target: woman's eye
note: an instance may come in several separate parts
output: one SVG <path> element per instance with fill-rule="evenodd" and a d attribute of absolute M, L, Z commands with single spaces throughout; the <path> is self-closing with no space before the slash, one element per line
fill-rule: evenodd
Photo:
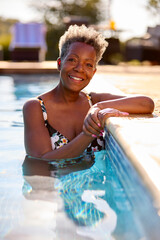
<path fill-rule="evenodd" d="M 91 63 L 87 63 L 87 66 L 93 68 L 93 65 Z"/>
<path fill-rule="evenodd" d="M 75 62 L 77 60 L 73 58 L 69 58 L 68 61 L 73 62 Z"/>

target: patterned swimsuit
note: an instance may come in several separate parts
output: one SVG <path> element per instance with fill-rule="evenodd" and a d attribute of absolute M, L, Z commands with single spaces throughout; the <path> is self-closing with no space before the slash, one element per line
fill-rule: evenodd
<path fill-rule="evenodd" d="M 66 144 L 70 141 L 58 131 L 52 127 L 49 123 L 47 119 L 47 112 L 43 101 L 40 97 L 36 98 L 38 99 L 41 106 L 42 111 L 45 125 L 47 127 L 51 140 L 52 149 L 54 150 L 59 148 Z M 88 152 L 99 151 L 104 149 L 104 139 L 101 135 L 101 137 L 97 138 L 94 139 L 89 145 L 86 150 Z M 87 94 L 85 95 L 87 96 L 89 103 L 89 105 L 92 106 L 91 97 Z"/>

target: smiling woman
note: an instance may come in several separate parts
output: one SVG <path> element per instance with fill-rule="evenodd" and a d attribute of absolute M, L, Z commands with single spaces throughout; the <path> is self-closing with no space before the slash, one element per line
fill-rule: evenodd
<path fill-rule="evenodd" d="M 154 106 L 153 102 L 150 98 L 143 96 L 121 96 L 105 93 L 108 89 L 104 89 L 104 93 L 98 93 L 92 92 L 87 94 L 82 91 L 90 82 L 96 71 L 96 66 L 101 58 L 107 46 L 107 43 L 102 35 L 98 32 L 91 28 L 87 28 L 85 25 L 80 26 L 74 25 L 69 28 L 67 32 L 61 37 L 59 45 L 60 52 L 60 56 L 57 61 L 60 78 L 58 85 L 53 89 L 45 93 L 38 96 L 37 98 L 28 100 L 25 104 L 23 110 L 25 133 L 25 141 L 26 153 L 31 156 L 49 160 L 76 157 L 80 155 L 85 151 L 90 152 L 96 150 L 100 150 L 104 149 L 103 130 L 106 118 L 113 116 L 125 116 L 131 113 L 152 113 Z"/>

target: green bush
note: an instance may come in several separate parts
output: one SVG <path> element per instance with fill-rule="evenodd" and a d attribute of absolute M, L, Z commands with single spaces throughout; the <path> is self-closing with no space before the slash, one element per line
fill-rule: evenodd
<path fill-rule="evenodd" d="M 9 34 L 4 34 L 0 35 L 0 46 L 2 46 L 3 54 L 3 60 L 10 60 L 10 56 L 9 47 L 11 40 L 11 35 Z"/>
<path fill-rule="evenodd" d="M 57 29 L 56 28 L 52 28 L 47 31 L 47 33 L 46 37 L 47 47 L 46 60 L 55 60 L 57 59 L 59 55 L 59 51 L 58 46 L 59 39 L 64 32 L 65 30 L 65 28 L 61 28 Z"/>

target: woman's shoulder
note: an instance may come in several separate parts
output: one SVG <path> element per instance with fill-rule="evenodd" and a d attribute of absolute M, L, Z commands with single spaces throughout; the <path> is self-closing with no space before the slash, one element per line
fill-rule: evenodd
<path fill-rule="evenodd" d="M 25 108 L 29 107 L 30 106 L 36 106 L 39 102 L 39 101 L 38 97 L 34 97 L 36 98 L 31 98 L 26 101 L 23 106 Z"/>
<path fill-rule="evenodd" d="M 39 111 L 41 107 L 40 106 L 39 100 L 37 97 L 35 98 L 28 99 L 25 103 L 24 102 L 23 109 L 24 114 L 26 112 L 30 112 L 31 113 L 32 112 Z"/>
<path fill-rule="evenodd" d="M 46 92 L 44 93 L 39 95 L 33 98 L 28 99 L 24 104 L 23 107 L 23 109 L 30 109 L 30 108 L 34 109 L 38 107 L 39 109 L 40 107 L 40 105 L 41 101 L 46 102 L 49 97 L 51 93 L 50 92 Z"/>

